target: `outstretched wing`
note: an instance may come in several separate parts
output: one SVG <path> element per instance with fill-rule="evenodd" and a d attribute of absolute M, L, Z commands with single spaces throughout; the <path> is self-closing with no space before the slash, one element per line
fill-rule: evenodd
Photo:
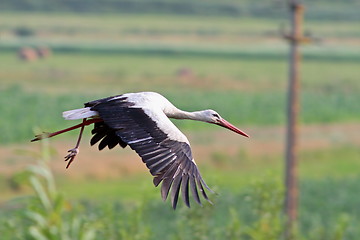
<path fill-rule="evenodd" d="M 193 197 L 197 203 L 201 204 L 198 192 L 198 188 L 205 199 L 210 202 L 204 188 L 206 188 L 211 191 L 202 178 L 192 156 L 191 150 L 186 138 L 166 116 L 162 111 L 140 108 L 130 102 L 124 97 L 116 96 L 118 97 L 108 98 L 101 101 L 87 103 L 86 106 L 90 106 L 92 111 L 97 111 L 99 115 L 104 121 L 104 127 L 99 123 L 94 129 L 95 134 L 91 142 L 93 144 L 102 139 L 99 146 L 99 150 L 108 145 L 110 149 L 118 143 L 124 147 L 128 145 L 135 150 L 149 169 L 151 174 L 154 176 L 153 182 L 156 187 L 162 182 L 161 193 L 164 202 L 171 191 L 171 204 L 175 210 L 177 204 L 180 188 L 183 200 L 188 207 L 190 206 L 189 197 L 189 188 L 191 189 Z M 169 138 L 169 131 L 179 132 L 184 136 L 179 136 L 176 140 Z M 186 141 L 178 141 L 183 138 Z M 119 139 L 114 139 L 115 135 Z M 158 121 L 162 121 L 161 125 Z M 102 127 L 102 131 L 98 130 Z M 163 129 L 166 125 L 166 130 Z"/>

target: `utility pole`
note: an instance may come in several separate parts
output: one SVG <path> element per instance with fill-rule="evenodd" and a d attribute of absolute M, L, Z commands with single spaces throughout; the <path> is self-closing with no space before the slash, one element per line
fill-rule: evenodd
<path fill-rule="evenodd" d="M 308 42 L 308 39 L 303 36 L 303 19 L 304 7 L 296 0 L 288 0 L 288 2 L 291 14 L 291 30 L 290 34 L 283 34 L 283 37 L 290 43 L 289 66 L 289 78 L 287 104 L 287 121 L 286 142 L 285 165 L 285 179 L 286 193 L 284 207 L 286 217 L 285 234 L 285 239 L 288 240 L 294 239 L 294 229 L 296 225 L 298 214 L 297 212 L 298 208 L 298 198 L 299 194 L 298 185 L 298 158 L 297 160 L 298 152 L 298 118 L 300 106 L 299 100 L 300 84 L 300 69 L 301 55 L 299 49 L 299 45 L 303 42 Z"/>

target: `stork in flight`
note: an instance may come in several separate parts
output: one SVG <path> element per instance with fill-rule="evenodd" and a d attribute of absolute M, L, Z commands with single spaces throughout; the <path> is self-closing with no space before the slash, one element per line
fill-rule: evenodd
<path fill-rule="evenodd" d="M 189 112 L 179 110 L 163 96 L 154 92 L 141 92 L 137 93 L 128 93 L 97 100 L 86 103 L 84 108 L 67 111 L 63 112 L 63 117 L 67 120 L 83 119 L 82 123 L 69 128 L 52 133 L 44 133 L 36 136 L 32 141 L 37 141 L 48 137 L 52 137 L 65 132 L 80 128 L 80 132 L 75 148 L 68 150 L 69 154 L 64 159 L 68 162 L 67 169 L 79 152 L 79 147 L 84 127 L 94 123 L 90 145 L 100 142 L 97 149 L 101 150 L 107 147 L 112 150 L 117 144 L 124 148 L 128 145 L 140 156 L 154 177 L 153 182 L 156 187 L 162 182 L 161 193 L 163 200 L 167 199 L 169 192 L 171 192 L 172 207 L 176 209 L 180 188 L 184 203 L 190 208 L 189 193 L 189 187 L 196 203 L 201 204 L 197 188 L 201 192 L 203 197 L 210 202 L 204 188 L 212 192 L 202 178 L 193 157 L 188 139 L 168 118 L 189 119 L 211 123 L 221 126 L 249 138 L 248 135 L 225 120 L 214 110 L 208 110 Z"/>

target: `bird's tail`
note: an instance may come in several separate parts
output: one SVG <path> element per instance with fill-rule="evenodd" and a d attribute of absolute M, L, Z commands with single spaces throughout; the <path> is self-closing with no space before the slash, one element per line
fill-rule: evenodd
<path fill-rule="evenodd" d="M 86 107 L 84 108 L 71 110 L 63 112 L 62 115 L 66 120 L 74 120 L 81 119 L 98 116 L 98 112 L 90 110 L 90 107 Z"/>

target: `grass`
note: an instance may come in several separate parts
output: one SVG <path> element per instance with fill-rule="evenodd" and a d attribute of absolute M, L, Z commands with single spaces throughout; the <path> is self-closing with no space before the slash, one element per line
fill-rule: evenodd
<path fill-rule="evenodd" d="M 247 156 L 240 153 L 233 155 L 228 154 L 225 152 L 213 152 L 210 158 L 206 160 L 206 164 L 202 163 L 199 164 L 202 174 L 209 186 L 213 188 L 220 193 L 220 196 L 211 195 L 212 197 L 221 199 L 222 192 L 240 192 L 247 188 L 250 184 L 262 177 L 276 177 L 280 181 L 283 169 L 283 160 L 280 154 L 276 154 L 256 156 Z M 124 176 L 118 179 L 95 179 L 91 178 L 78 179 L 76 184 L 72 184 L 73 179 L 60 177 L 58 180 L 59 187 L 62 191 L 67 192 L 67 197 L 73 199 L 81 199 L 85 197 L 91 199 L 101 202 L 105 194 L 108 200 L 114 200 L 120 197 L 124 202 L 147 199 L 159 199 L 159 189 L 154 189 L 147 172 L 137 173 L 137 174 Z M 356 146 L 345 146 L 347 145 L 327 149 L 302 151 L 300 157 L 300 175 L 303 182 L 330 182 L 339 180 L 350 181 L 360 178 L 358 171 L 360 152 Z"/>
<path fill-rule="evenodd" d="M 331 176 L 336 179 L 337 178 L 345 178 L 353 179 L 358 177 L 358 172 L 353 170 L 358 169 L 360 163 L 356 160 L 360 158 L 360 150 L 354 145 L 348 144 L 350 145 L 344 145 L 331 149 L 321 150 L 317 150 L 309 151 L 301 153 L 300 158 L 301 163 L 300 168 L 300 175 L 306 178 L 318 180 L 325 179 L 329 176 Z"/>
<path fill-rule="evenodd" d="M 278 178 L 271 174 L 266 174 L 261 177 L 256 177 L 254 181 L 243 188 L 232 191 L 221 190 L 221 195 L 214 199 L 216 205 L 212 206 L 207 204 L 203 207 L 193 205 L 191 209 L 182 206 L 175 212 L 168 207 L 158 199 L 149 198 L 144 193 L 140 203 L 106 199 L 102 195 L 101 200 L 92 200 L 71 201 L 66 203 L 71 209 L 64 208 L 56 221 L 64 221 L 68 224 L 71 220 L 71 216 L 86 219 L 85 229 L 91 230 L 95 239 L 128 239 L 128 234 L 132 235 L 133 239 L 158 239 L 160 236 L 167 239 L 217 239 L 221 236 L 233 236 L 228 239 L 279 239 L 282 233 L 282 187 Z M 350 178 L 318 180 L 302 180 L 301 185 L 301 200 L 300 205 L 301 211 L 298 238 L 315 239 L 355 239 L 358 234 L 359 214 L 357 206 L 359 199 L 356 191 L 359 178 Z M 12 204 L 19 204 L 16 209 L 1 208 L 0 222 L 7 222 L 1 225 L 2 233 L 12 239 L 17 236 L 25 236 L 28 226 L 32 228 L 38 226 L 21 212 L 37 211 L 34 204 L 28 211 L 26 205 L 27 199 L 20 201 L 13 201 L 5 204 L 10 208 Z M 12 224 L 17 224 L 17 235 L 10 234 Z M 93 185 L 91 192 L 101 190 L 101 186 Z M 127 195 L 126 191 L 122 192 L 119 187 L 118 195 Z M 318 198 L 330 200 L 319 203 Z"/>
<path fill-rule="evenodd" d="M 82 103 L 86 102 L 99 97 L 95 95 L 77 95 L 69 94 L 57 96 L 46 94 L 29 93 L 18 87 L 13 87 L 1 91 L 0 99 L 4 103 L 0 108 L 0 111 L 8 117 L 0 119 L 0 124 L 4 127 L 0 139 L 1 143 L 21 142 L 30 140 L 33 136 L 33 126 L 37 126 L 46 131 L 52 131 L 70 126 L 70 122 L 62 120 L 61 112 L 70 109 L 82 107 Z M 244 93 L 240 95 L 235 91 L 200 92 L 196 91 L 187 91 L 185 100 L 182 92 L 165 91 L 164 94 L 170 99 L 180 108 L 192 111 L 210 108 L 216 109 L 225 117 L 236 124 L 247 125 L 278 125 L 285 122 L 284 105 L 285 99 L 285 92 L 277 91 L 258 93 Z M 302 118 L 304 123 L 354 122 L 360 120 L 359 107 L 356 103 L 360 101 L 360 95 L 353 93 L 344 94 L 340 92 L 319 93 L 315 91 L 304 91 L 303 94 Z M 189 121 L 176 121 L 176 124 L 183 129 L 190 129 L 206 127 L 204 124 L 196 123 Z M 12 121 L 12 119 L 17 119 L 17 121 Z"/>
<path fill-rule="evenodd" d="M 129 54 L 110 55 L 106 54 L 89 54 L 83 53 L 67 54 L 57 53 L 52 57 L 43 61 L 28 63 L 19 61 L 13 53 L 5 53 L 0 56 L 2 87 L 18 84 L 32 91 L 50 91 L 58 93 L 68 92 L 71 87 L 71 92 L 84 92 L 84 89 L 96 93 L 118 94 L 119 92 L 160 89 L 171 89 L 182 90 L 195 89 L 205 91 L 214 90 L 237 90 L 242 92 L 276 90 L 285 90 L 287 69 L 286 58 L 280 59 L 263 59 L 255 54 L 253 59 L 197 56 L 166 56 L 146 54 L 133 55 Z M 326 60 L 318 59 L 303 62 L 303 88 L 321 90 L 358 91 L 360 87 L 357 81 L 358 72 L 357 68 L 358 60 L 342 61 L 330 58 Z M 178 71 L 185 68 L 191 70 L 191 76 L 182 78 L 178 75 Z M 308 49 L 316 53 L 316 49 Z"/>
<path fill-rule="evenodd" d="M 267 183 L 259 181 L 250 185 L 253 189 L 247 188 L 240 193 L 222 192 L 221 196 L 215 202 L 215 206 L 208 206 L 202 207 L 194 206 L 190 209 L 181 207 L 175 212 L 158 200 L 148 199 L 142 199 L 142 204 L 131 204 L 118 201 L 95 202 L 86 200 L 71 203 L 73 212 L 87 219 L 87 227 L 93 230 L 98 239 L 120 239 L 115 236 L 123 232 L 132 230 L 139 234 L 144 234 L 143 239 L 157 239 L 161 236 L 169 239 L 182 235 L 181 239 L 200 239 L 205 236 L 209 238 L 215 239 L 226 234 L 237 234 L 229 231 L 230 226 L 238 221 L 238 225 L 231 229 L 240 233 L 242 239 L 249 239 L 245 236 L 254 234 L 272 236 L 276 239 L 281 235 L 275 230 L 281 227 L 281 220 L 277 214 L 281 214 L 281 188 L 276 181 L 267 179 Z M 359 213 L 356 212 L 358 199 L 357 195 L 332 190 L 337 186 L 346 186 L 346 189 L 356 189 L 358 179 L 352 180 L 320 181 L 307 181 L 302 184 L 301 212 L 302 212 L 300 225 L 301 231 L 300 235 L 307 239 L 332 238 L 336 237 L 336 231 L 341 222 L 345 221 L 345 228 L 341 232 L 345 239 L 355 239 L 359 233 L 356 227 L 359 222 Z M 12 215 L 8 216 L 10 212 L 2 210 L 2 216 L 6 216 L 9 223 L 22 221 L 18 229 L 18 234 L 25 230 L 29 223 L 21 219 L 21 212 L 11 211 Z M 314 198 L 332 199 L 325 204 L 314 200 Z M 2 225 L 3 235 L 8 233 L 7 224 Z M 261 191 L 262 196 L 254 190 Z M 270 222 L 269 216 L 273 217 Z M 340 187 L 335 189 L 345 189 Z M 251 239 L 256 239 L 254 235 Z"/>
<path fill-rule="evenodd" d="M 193 40 L 198 41 L 202 38 L 213 39 L 219 37 L 217 41 L 226 41 L 231 40 L 233 43 L 240 35 L 246 38 L 254 36 L 264 36 L 277 33 L 280 24 L 285 24 L 288 19 L 269 19 L 223 16 L 199 16 L 160 14 L 155 15 L 147 14 L 138 15 L 134 14 L 98 14 L 52 13 L 6 12 L 2 12 L 0 19 L 1 21 L 0 29 L 8 31 L 20 26 L 25 26 L 31 29 L 40 35 L 47 33 L 47 37 L 62 35 L 74 39 L 86 36 L 107 39 L 114 39 L 136 37 L 142 37 L 146 39 L 153 39 L 157 36 L 164 37 L 171 36 L 175 36 Z M 330 37 L 355 37 L 360 35 L 357 21 L 321 21 L 311 20 L 305 22 L 306 29 L 316 32 L 317 36 Z M 198 40 L 194 37 L 201 37 Z"/>
<path fill-rule="evenodd" d="M 192 1 L 167 0 L 155 1 L 132 1 L 131 4 L 125 1 L 114 2 L 110 1 L 94 2 L 89 4 L 85 1 L 80 0 L 75 3 L 71 2 L 55 2 L 49 3 L 43 0 L 37 0 L 30 3 L 25 1 L 12 2 L 8 0 L 4 0 L 2 11 L 19 10 L 32 12 L 36 11 L 57 12 L 74 12 L 78 14 L 91 13 L 140 14 L 149 13 L 161 15 L 161 14 L 187 16 L 236 16 L 240 17 L 247 16 L 272 19 L 273 18 L 277 19 L 285 16 L 287 4 L 280 2 L 257 1 L 256 3 L 248 0 L 234 1 L 236 0 L 218 2 L 213 0 L 208 0 L 195 3 Z M 306 8 L 306 15 L 308 19 L 325 20 L 359 20 L 356 10 L 358 3 L 352 0 L 338 2 L 336 1 L 304 1 Z"/>
<path fill-rule="evenodd" d="M 11 53 L 5 53 L 0 56 L 2 70 L 0 76 L 3 81 L 0 98 L 3 103 L 0 108 L 7 117 L 0 120 L 4 130 L 0 138 L 0 142 L 5 143 L 29 140 L 32 136 L 32 128 L 37 125 L 46 131 L 68 126 L 68 122 L 63 121 L 60 114 L 65 110 L 81 107 L 84 102 L 98 98 L 130 91 L 160 91 L 181 109 L 194 110 L 212 108 L 218 110 L 223 116 L 236 123 L 255 125 L 259 124 L 276 125 L 284 123 L 285 96 L 286 82 L 285 76 L 286 70 L 285 60 L 266 60 L 259 58 L 252 59 L 214 58 L 189 56 L 129 55 L 83 54 L 58 54 L 46 60 L 30 63 L 19 62 Z M 354 122 L 360 120 L 359 97 L 357 61 L 332 61 L 312 60 L 304 62 L 303 67 L 302 119 L 304 123 Z M 177 75 L 178 70 L 190 69 L 192 75 L 184 78 Z M 193 128 L 194 124 L 190 122 L 178 121 L 180 127 Z M 12 119 L 19 119 L 15 123 Z"/>

